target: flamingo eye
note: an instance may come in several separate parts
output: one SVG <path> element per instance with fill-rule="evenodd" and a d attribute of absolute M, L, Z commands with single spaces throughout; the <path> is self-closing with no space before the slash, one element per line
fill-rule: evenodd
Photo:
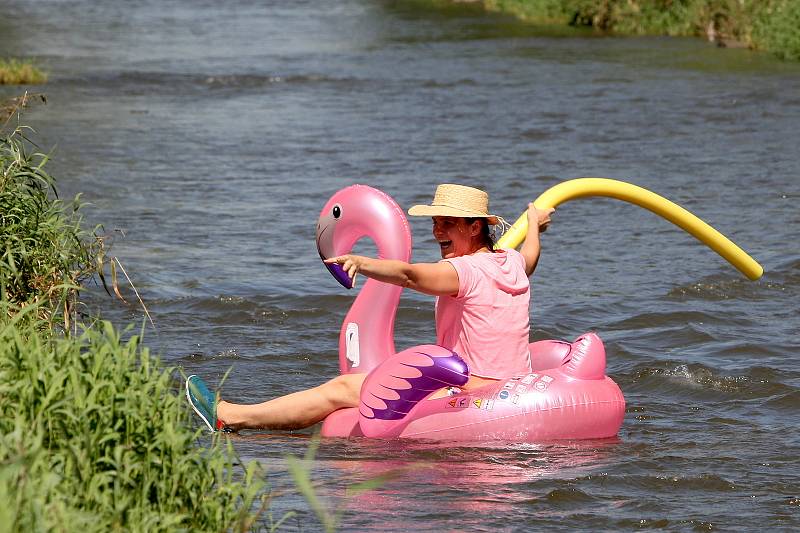
<path fill-rule="evenodd" d="M 342 210 L 341 205 L 337 204 L 333 206 L 332 210 L 332 214 L 335 219 L 339 219 L 342 214 Z"/>

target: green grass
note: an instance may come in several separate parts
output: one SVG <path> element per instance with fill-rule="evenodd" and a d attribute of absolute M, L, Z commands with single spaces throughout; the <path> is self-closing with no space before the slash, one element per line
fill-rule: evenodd
<path fill-rule="evenodd" d="M 4 59 L 0 58 L 0 85 L 34 85 L 47 83 L 47 74 L 37 67 L 33 62 L 28 60 L 8 59 Z"/>
<path fill-rule="evenodd" d="M 99 271 L 103 256 L 103 241 L 92 233 L 82 230 L 79 197 L 68 203 L 58 200 L 53 180 L 45 170 L 48 156 L 32 150 L 33 145 L 25 138 L 25 129 L 17 129 L 0 139 L 0 299 L 21 307 L 35 305 L 41 317 L 49 320 L 51 327 L 58 321 L 68 328 L 77 303 L 78 286 Z"/>
<path fill-rule="evenodd" d="M 753 42 L 759 47 L 772 52 L 783 59 L 800 61 L 800 0 L 789 0 L 781 1 L 771 0 L 763 2 L 769 5 L 761 10 L 754 18 L 752 33 Z"/>
<path fill-rule="evenodd" d="M 535 24 L 591 27 L 601 31 L 627 35 L 699 36 L 724 45 L 746 46 L 755 49 L 767 51 L 785 59 L 800 60 L 800 0 L 482 0 L 483 7 L 490 11 L 506 13 Z"/>
<path fill-rule="evenodd" d="M 0 509 L 0 527 L 12 531 L 98 531 L 247 530 L 253 525 L 258 509 L 265 507 L 263 474 L 254 462 L 237 474 L 236 459 L 229 442 L 218 434 L 209 449 L 198 445 L 199 433 L 194 429 L 173 368 L 162 368 L 136 335 L 125 342 L 109 323 L 99 323 L 72 337 L 51 336 L 37 326 L 34 312 L 24 311 L 0 323 L 0 496 L 5 504 Z M 9 315 L 8 303 L 2 302 L 5 317 Z"/>

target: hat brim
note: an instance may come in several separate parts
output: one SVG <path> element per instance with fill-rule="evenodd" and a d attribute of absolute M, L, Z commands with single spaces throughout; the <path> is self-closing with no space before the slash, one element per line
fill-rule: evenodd
<path fill-rule="evenodd" d="M 468 210 L 464 210 L 449 206 L 433 205 L 415 205 L 408 210 L 408 214 L 412 216 L 425 216 L 429 217 L 438 216 L 446 216 L 466 218 L 486 218 L 489 225 L 497 225 L 499 221 L 497 216 Z"/>

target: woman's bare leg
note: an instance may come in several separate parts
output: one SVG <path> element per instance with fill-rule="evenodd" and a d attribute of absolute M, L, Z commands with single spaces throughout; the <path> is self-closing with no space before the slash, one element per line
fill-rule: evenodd
<path fill-rule="evenodd" d="M 308 427 L 322 420 L 330 413 L 343 407 L 358 407 L 360 390 L 366 376 L 365 374 L 350 374 L 339 376 L 317 387 L 297 392 L 258 404 L 244 405 L 220 401 L 217 407 L 217 416 L 227 427 L 235 430 L 244 429 L 298 429 Z"/>

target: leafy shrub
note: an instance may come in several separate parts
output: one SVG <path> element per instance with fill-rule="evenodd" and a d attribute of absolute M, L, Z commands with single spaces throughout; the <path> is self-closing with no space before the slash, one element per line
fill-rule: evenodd
<path fill-rule="evenodd" d="M 64 321 L 66 326 L 76 303 L 78 286 L 97 271 L 97 258 L 101 257 L 103 242 L 81 228 L 80 205 L 78 196 L 69 206 L 58 200 L 53 180 L 44 169 L 48 156 L 37 152 L 29 153 L 31 144 L 24 135 L 25 130 L 18 128 L 0 140 L 0 298 L 21 307 L 35 305 L 43 319 Z"/>
<path fill-rule="evenodd" d="M 765 0 L 755 19 L 753 27 L 753 39 L 762 48 L 772 51 L 781 58 L 792 60 L 800 60 L 800 3 L 796 0 Z"/>
<path fill-rule="evenodd" d="M 20 531 L 56 530 L 75 531 L 133 530 L 138 531 L 250 529 L 256 517 L 255 502 L 264 504 L 262 473 L 255 462 L 235 476 L 234 454 L 230 442 L 217 433 L 209 449 L 198 445 L 199 430 L 193 430 L 186 403 L 176 389 L 174 368 L 163 369 L 135 335 L 125 342 L 108 322 L 98 323 L 74 337 L 52 337 L 36 325 L 33 311 L 24 311 L 0 323 L 0 496 L 5 504 L 0 509 L 0 529 Z M 5 316 L 9 315 L 8 303 L 2 302 Z"/>

